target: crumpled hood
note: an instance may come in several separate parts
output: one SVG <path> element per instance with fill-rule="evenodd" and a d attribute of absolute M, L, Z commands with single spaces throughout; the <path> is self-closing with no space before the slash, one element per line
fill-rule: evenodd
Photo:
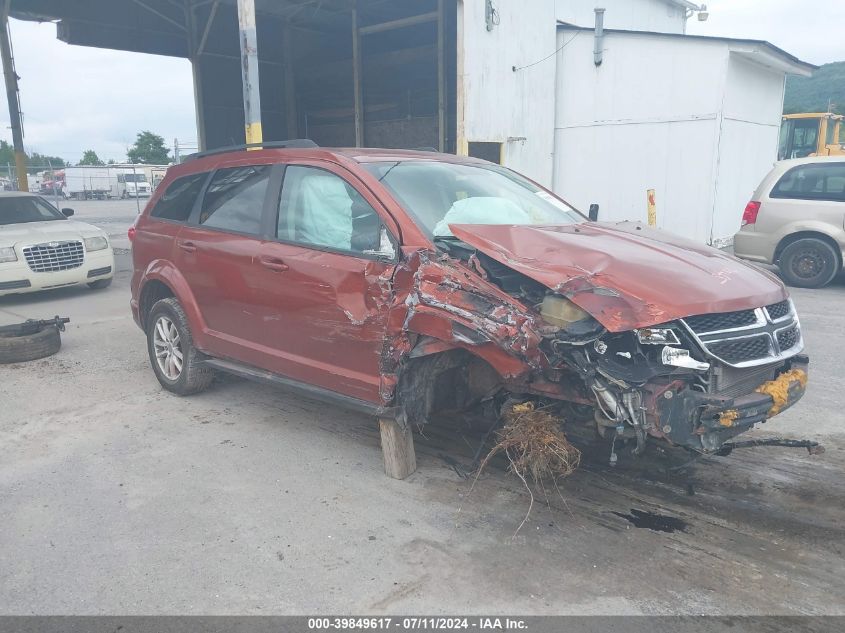
<path fill-rule="evenodd" d="M 774 275 L 717 250 L 637 223 L 622 222 L 543 226 L 482 225 L 450 225 L 451 232 L 458 238 L 499 262 L 565 296 L 593 316 L 610 331 L 616 332 L 655 325 L 687 316 L 755 308 L 784 300 L 788 295 L 784 286 Z"/>
<path fill-rule="evenodd" d="M 19 242 L 36 243 L 47 241 L 78 240 L 86 237 L 105 236 L 105 232 L 94 226 L 83 222 L 72 220 L 56 220 L 50 221 L 21 223 L 5 225 L 0 225 L 0 246 L 9 246 Z"/>

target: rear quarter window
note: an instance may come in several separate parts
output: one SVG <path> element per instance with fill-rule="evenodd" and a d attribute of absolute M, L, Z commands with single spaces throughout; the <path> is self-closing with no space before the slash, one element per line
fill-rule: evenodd
<path fill-rule="evenodd" d="M 845 161 L 826 164 L 818 163 L 798 166 L 787 171 L 774 186 L 770 194 L 770 198 L 784 199 L 815 200 L 845 202 Z"/>
<path fill-rule="evenodd" d="M 201 191 L 208 174 L 204 172 L 176 179 L 170 184 L 158 200 L 150 213 L 151 217 L 178 222 L 186 222 Z"/>

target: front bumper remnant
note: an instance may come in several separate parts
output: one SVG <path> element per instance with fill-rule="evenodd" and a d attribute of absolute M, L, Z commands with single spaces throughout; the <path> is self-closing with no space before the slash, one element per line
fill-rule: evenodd
<path fill-rule="evenodd" d="M 808 356 L 800 355 L 792 358 L 776 378 L 761 385 L 752 393 L 732 398 L 709 394 L 687 389 L 677 392 L 674 397 L 657 399 L 657 422 L 665 437 L 674 443 L 703 452 L 717 452 L 727 440 L 746 431 L 759 422 L 763 422 L 794 405 L 805 394 L 808 377 Z"/>

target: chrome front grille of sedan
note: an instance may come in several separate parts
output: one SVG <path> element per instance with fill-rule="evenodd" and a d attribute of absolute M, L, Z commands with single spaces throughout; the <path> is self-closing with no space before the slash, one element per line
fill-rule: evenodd
<path fill-rule="evenodd" d="M 30 269 L 34 272 L 54 272 L 68 270 L 79 267 L 84 263 L 84 247 L 82 241 L 58 241 L 23 247 L 23 254 Z"/>
<path fill-rule="evenodd" d="M 804 347 L 797 315 L 790 300 L 780 302 L 756 309 L 689 317 L 680 321 L 708 355 L 731 367 L 750 367 L 772 363 L 798 354 Z"/>

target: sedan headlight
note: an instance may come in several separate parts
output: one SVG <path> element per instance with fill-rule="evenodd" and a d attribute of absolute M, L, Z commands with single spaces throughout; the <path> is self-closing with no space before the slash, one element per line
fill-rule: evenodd
<path fill-rule="evenodd" d="M 106 238 L 101 236 L 85 238 L 84 241 L 86 251 L 93 251 L 102 250 L 108 247 L 108 242 Z"/>
<path fill-rule="evenodd" d="M 15 250 L 13 247 L 0 247 L 0 262 L 10 262 L 17 261 L 17 258 Z"/>

